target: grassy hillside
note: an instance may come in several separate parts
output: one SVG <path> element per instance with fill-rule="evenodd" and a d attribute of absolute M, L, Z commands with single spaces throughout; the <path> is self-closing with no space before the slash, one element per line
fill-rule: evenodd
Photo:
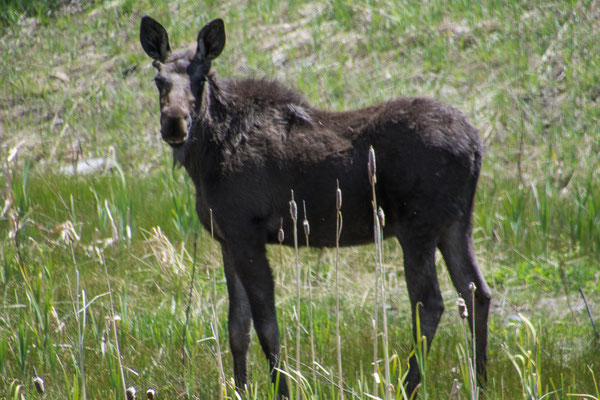
<path fill-rule="evenodd" d="M 272 77 L 300 90 L 314 105 L 335 110 L 355 108 L 398 96 L 431 96 L 461 108 L 480 131 L 487 148 L 475 206 L 476 255 L 493 293 L 490 327 L 489 386 L 480 399 L 600 397 L 600 345 L 579 291 L 586 294 L 590 311 L 600 321 L 600 60 L 600 3 L 596 0 L 494 1 L 460 1 L 330 0 L 323 2 L 285 1 L 171 1 L 169 5 L 146 1 L 119 0 L 102 2 L 2 0 L 0 16 L 0 236 L 0 399 L 36 398 L 32 377 L 43 376 L 48 398 L 124 398 L 122 372 L 126 386 L 157 389 L 160 399 L 211 399 L 219 397 L 218 358 L 223 360 L 228 386 L 225 395 L 235 399 L 231 386 L 232 366 L 226 331 L 227 296 L 218 246 L 200 226 L 195 215 L 193 186 L 182 170 L 172 168 L 171 154 L 158 133 L 158 104 L 150 61 L 139 46 L 139 20 L 145 13 L 164 23 L 175 47 L 190 44 L 206 21 L 219 16 L 226 22 L 227 46 L 213 67 L 221 78 Z M 277 287 L 277 302 L 286 363 L 295 366 L 296 314 L 302 322 L 300 388 L 307 398 L 338 399 L 335 329 L 334 250 L 301 250 L 302 283 L 301 310 L 295 310 L 294 251 L 275 247 L 269 249 Z M 374 257 L 373 245 L 342 250 L 340 275 L 342 356 L 345 397 L 367 399 L 372 394 Z M 425 395 L 432 399 L 449 398 L 456 378 L 462 398 L 472 398 L 466 375 L 468 347 L 450 279 L 440 257 L 438 271 L 447 309 L 427 359 Z M 410 314 L 402 267 L 402 252 L 395 239 L 383 243 L 391 362 L 395 398 L 403 398 L 399 384 L 411 347 Z M 272 398 L 264 358 L 254 338 L 249 368 L 253 384 L 246 398 Z M 111 167 L 90 175 L 67 173 L 80 159 L 108 159 Z M 308 281 L 312 286 L 312 316 L 317 366 L 311 366 Z"/>

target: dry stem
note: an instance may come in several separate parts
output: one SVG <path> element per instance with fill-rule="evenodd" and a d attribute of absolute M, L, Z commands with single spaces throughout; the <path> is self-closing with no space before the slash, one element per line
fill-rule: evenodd
<path fill-rule="evenodd" d="M 340 391 L 340 400 L 344 399 L 342 369 L 341 346 L 340 326 L 339 319 L 339 281 L 338 277 L 339 261 L 339 240 L 341 235 L 342 223 L 342 215 L 341 211 L 342 199 L 342 193 L 339 186 L 339 181 L 337 182 L 336 201 L 336 241 L 335 264 L 335 280 L 336 302 L 336 341 L 337 351 L 338 373 L 339 373 L 338 380 Z"/>
<path fill-rule="evenodd" d="M 293 237 L 295 253 L 296 290 L 296 371 L 300 376 L 300 336 L 301 332 L 300 317 L 300 281 L 301 279 L 299 262 L 298 261 L 298 246 L 297 223 L 297 205 L 294 199 L 294 192 L 291 190 L 290 213 L 293 224 Z M 300 388 L 299 385 L 296 394 L 297 400 L 300 400 Z"/>

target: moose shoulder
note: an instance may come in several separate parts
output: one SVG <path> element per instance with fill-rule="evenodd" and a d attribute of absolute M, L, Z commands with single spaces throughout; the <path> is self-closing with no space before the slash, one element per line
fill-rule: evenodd
<path fill-rule="evenodd" d="M 457 109 L 426 98 L 397 99 L 362 109 L 344 112 L 329 112 L 312 107 L 301 95 L 277 83 L 265 80 L 220 81 L 211 69 L 212 61 L 219 56 L 225 45 L 224 21 L 217 19 L 210 22 L 199 32 L 196 45 L 188 50 L 171 51 L 167 33 L 159 23 L 147 16 L 141 20 L 140 42 L 157 70 L 155 81 L 159 92 L 161 137 L 172 147 L 175 159 L 186 168 L 196 187 L 197 213 L 204 226 L 210 227 L 209 209 L 213 211 L 215 235 L 221 245 L 229 298 L 229 338 L 233 359 L 236 385 L 242 390 L 247 381 L 246 361 L 252 320 L 261 345 L 270 363 L 273 382 L 277 380 L 275 369 L 279 363 L 279 332 L 276 315 L 272 274 L 265 253 L 265 244 L 277 242 L 277 233 L 282 222 L 287 238 L 291 238 L 292 223 L 289 212 L 290 189 L 297 199 L 305 202 L 311 226 L 311 243 L 315 246 L 335 245 L 335 188 L 338 181 L 344 198 L 343 209 L 345 222 L 340 244 L 351 245 L 372 241 L 373 235 L 370 185 L 367 170 L 368 151 L 372 145 L 377 156 L 377 196 L 387 220 L 384 235 L 395 235 L 403 248 L 405 273 L 415 328 L 415 309 L 419 305 L 420 331 L 431 344 L 444 308 L 435 270 L 435 250 L 440 248 L 456 290 L 465 295 L 471 282 L 475 283 L 475 326 L 477 366 L 480 377 L 484 379 L 487 353 L 487 327 L 490 293 L 475 260 L 471 236 L 473 201 L 481 165 L 482 147 L 478 133 Z M 406 384 L 409 394 L 417 387 L 420 379 L 415 359 L 411 358 Z M 282 375 L 279 379 L 279 395 L 288 396 L 286 380 Z M 473 311 L 472 300 L 465 296 L 469 312 Z"/>

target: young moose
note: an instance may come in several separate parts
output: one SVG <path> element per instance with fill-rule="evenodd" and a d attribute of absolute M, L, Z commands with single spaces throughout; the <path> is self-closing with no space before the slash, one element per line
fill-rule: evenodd
<path fill-rule="evenodd" d="M 482 146 L 478 133 L 457 109 L 426 98 L 398 99 L 355 111 L 331 112 L 314 108 L 299 94 L 271 81 L 259 80 L 223 81 L 210 71 L 212 62 L 221 54 L 225 44 L 224 22 L 220 19 L 210 21 L 199 33 L 194 48 L 172 52 L 165 28 L 147 15 L 141 21 L 140 43 L 157 70 L 155 80 L 160 96 L 161 136 L 172 148 L 175 160 L 186 168 L 195 185 L 197 214 L 204 227 L 210 227 L 209 210 L 213 210 L 215 236 L 221 246 L 229 297 L 229 336 L 236 386 L 242 390 L 247 382 L 247 357 L 252 321 L 270 365 L 274 383 L 279 360 L 280 337 L 276 315 L 272 273 L 265 254 L 265 244 L 277 242 L 277 235 L 282 219 L 287 245 L 293 228 L 289 212 L 290 189 L 297 200 L 306 202 L 311 224 L 311 244 L 318 247 L 333 246 L 336 238 L 335 205 L 337 180 L 344 196 L 343 213 L 347 217 L 340 240 L 342 245 L 354 245 L 373 241 L 373 227 L 370 186 L 367 167 L 369 149 L 372 145 L 377 156 L 377 197 L 388 220 L 383 235 L 397 237 L 403 249 L 405 275 L 410 299 L 414 334 L 417 306 L 420 320 L 420 331 L 431 344 L 444 308 L 436 274 L 434 251 L 440 248 L 456 290 L 465 295 L 471 282 L 475 284 L 475 326 L 477 367 L 480 378 L 485 379 L 490 291 L 479 270 L 473 253 L 472 234 L 472 207 L 481 164 Z M 416 360 L 412 357 L 406 383 L 408 393 L 412 393 L 420 381 Z M 279 394 L 283 397 L 288 395 L 287 382 L 282 375 L 279 379 Z M 471 296 L 465 296 L 469 312 L 473 312 Z"/>

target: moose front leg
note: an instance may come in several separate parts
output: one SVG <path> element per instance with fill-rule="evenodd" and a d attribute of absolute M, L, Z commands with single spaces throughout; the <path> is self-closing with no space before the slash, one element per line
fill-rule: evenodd
<path fill-rule="evenodd" d="M 236 272 L 232 258 L 227 250 L 226 246 L 222 244 L 222 251 L 224 267 L 227 284 L 229 300 L 229 313 L 228 322 L 229 340 L 234 366 L 234 375 L 236 387 L 239 391 L 244 391 L 247 383 L 247 357 L 250 340 L 251 321 L 252 317 L 250 305 L 245 289 Z"/>
<path fill-rule="evenodd" d="M 288 398 L 288 390 L 285 376 L 278 374 L 280 349 L 280 336 L 276 313 L 274 297 L 274 284 L 272 274 L 266 257 L 264 243 L 244 243 L 236 242 L 235 247 L 230 247 L 230 261 L 235 267 L 235 271 L 248 298 L 253 322 L 261 346 L 268 360 L 273 384 L 278 384 L 278 393 L 280 398 Z M 244 359 L 244 372 L 245 370 L 245 357 Z"/>

